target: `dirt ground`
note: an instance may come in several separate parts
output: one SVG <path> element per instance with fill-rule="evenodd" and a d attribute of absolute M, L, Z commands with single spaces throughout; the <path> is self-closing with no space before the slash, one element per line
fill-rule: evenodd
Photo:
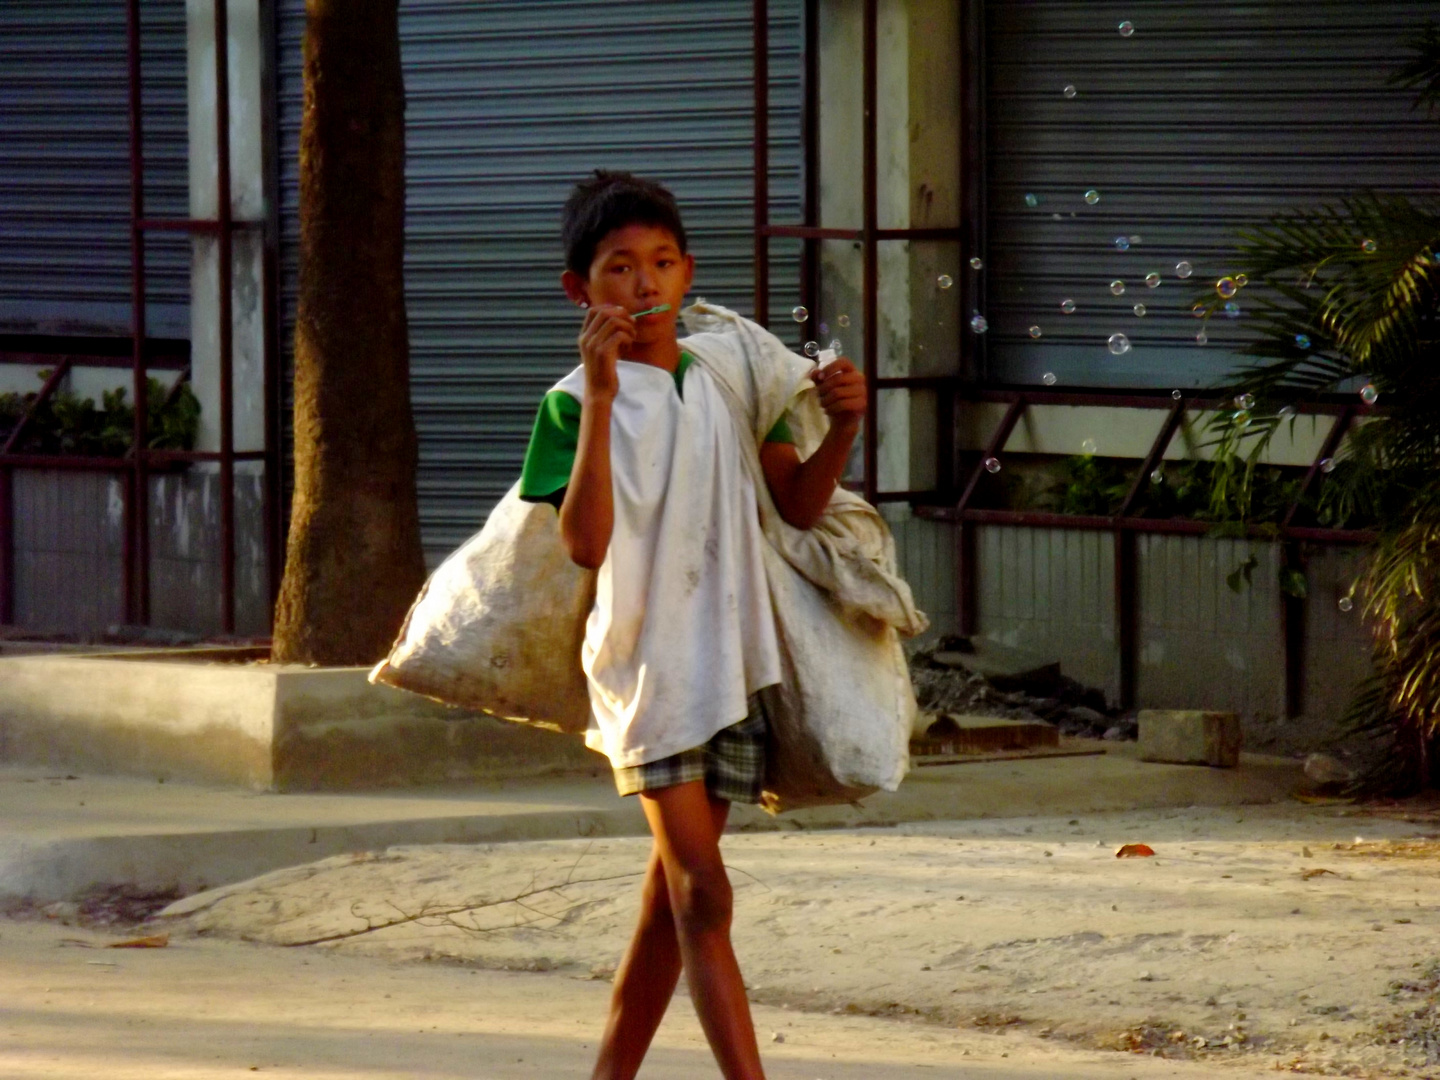
<path fill-rule="evenodd" d="M 1239 1071 L 1262 1068 L 1357 1076 L 1440 1076 L 1440 904 L 1434 888 L 1440 865 L 1440 817 L 1433 812 L 1283 803 L 1226 810 L 1192 808 L 1070 818 L 997 819 L 865 830 L 736 834 L 724 843 L 736 890 L 735 942 L 754 1000 L 778 1016 L 776 1034 L 820 1016 L 891 1018 L 912 1032 L 985 1034 L 1038 1050 L 1121 1051 Z M 178 941 L 226 938 L 392 962 L 443 961 L 491 970 L 549 973 L 558 986 L 607 981 L 630 933 L 647 841 L 628 839 L 397 848 L 382 854 L 338 857 L 181 900 L 158 920 Z M 1155 857 L 1116 858 L 1119 844 L 1150 844 Z"/>

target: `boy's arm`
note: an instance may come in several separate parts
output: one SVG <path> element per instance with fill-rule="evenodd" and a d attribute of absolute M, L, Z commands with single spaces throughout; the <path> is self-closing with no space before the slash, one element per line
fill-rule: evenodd
<path fill-rule="evenodd" d="M 802 462 L 794 445 L 786 443 L 766 443 L 761 447 L 760 457 L 768 488 L 783 519 L 796 528 L 807 529 L 813 526 L 826 508 L 843 473 L 866 410 L 866 386 L 864 376 L 847 360 L 839 359 L 816 372 L 814 377 L 824 410 L 830 418 L 830 428 L 816 451 Z"/>
<path fill-rule="evenodd" d="M 606 558 L 613 528 L 614 515 L 610 449 L 611 410 L 619 388 L 617 362 L 620 352 L 634 340 L 634 321 L 623 307 L 607 306 L 588 310 L 579 340 L 586 381 L 575 460 L 559 516 L 561 535 L 572 561 L 587 569 L 598 569 Z"/>

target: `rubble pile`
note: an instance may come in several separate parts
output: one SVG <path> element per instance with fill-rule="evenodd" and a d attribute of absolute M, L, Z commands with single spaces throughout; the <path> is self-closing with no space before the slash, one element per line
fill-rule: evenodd
<path fill-rule="evenodd" d="M 920 709 L 927 713 L 951 713 L 1019 720 L 1037 720 L 1054 724 L 1066 736 L 1130 741 L 1138 737 L 1137 719 L 1109 706 L 1102 692 L 1063 675 L 1057 662 L 1018 671 L 981 673 L 973 644 L 966 638 L 945 635 L 934 644 L 915 650 L 910 656 L 911 677 Z"/>

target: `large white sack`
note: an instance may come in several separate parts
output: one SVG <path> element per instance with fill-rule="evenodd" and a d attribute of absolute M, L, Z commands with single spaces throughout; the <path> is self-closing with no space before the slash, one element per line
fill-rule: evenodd
<path fill-rule="evenodd" d="M 435 570 L 412 607 L 390 656 L 374 668 L 369 679 L 449 703 L 563 732 L 584 732 L 590 716 L 588 690 L 580 659 L 585 623 L 594 601 L 595 573 L 573 564 L 563 544 L 554 507 L 520 500 L 517 483 L 493 510 L 481 531 L 463 544 Z"/>
<path fill-rule="evenodd" d="M 767 546 L 765 556 L 783 663 L 783 683 L 763 692 L 771 732 L 763 806 L 773 814 L 802 807 L 855 801 L 879 789 L 895 790 L 909 768 L 908 743 L 916 707 L 906 662 L 895 629 L 878 620 L 846 610 Z"/>

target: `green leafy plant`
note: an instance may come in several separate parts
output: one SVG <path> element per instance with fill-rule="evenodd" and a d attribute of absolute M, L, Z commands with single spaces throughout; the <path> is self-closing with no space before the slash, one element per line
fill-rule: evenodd
<path fill-rule="evenodd" d="M 121 457 L 129 452 L 133 439 L 134 411 L 124 388 L 103 392 L 99 408 L 92 397 L 83 398 L 67 388 L 56 391 L 36 409 L 13 450 L 20 453 Z M 147 445 L 153 449 L 193 450 L 198 432 L 201 405 L 187 382 L 181 384 L 175 392 L 153 377 L 148 380 L 147 401 Z M 0 442 L 7 438 L 38 398 L 38 391 L 25 394 L 10 392 L 0 395 Z M 49 371 L 39 372 L 42 381 L 49 377 Z"/>
<path fill-rule="evenodd" d="M 1389 740 L 1390 752 L 1364 776 L 1357 790 L 1399 793 L 1429 783 L 1440 716 L 1440 500 L 1440 203 L 1366 192 L 1318 209 L 1282 215 L 1242 235 L 1240 249 L 1257 338 L 1246 351 L 1254 359 L 1227 390 L 1237 407 L 1216 417 L 1213 431 L 1219 457 L 1231 464 L 1212 476 L 1212 500 L 1251 507 L 1262 456 L 1277 432 L 1296 424 L 1295 407 L 1334 395 L 1349 395 L 1365 416 L 1354 426 L 1309 507 L 1319 523 L 1332 526 L 1364 521 L 1379 534 L 1354 590 L 1375 639 L 1374 673 L 1353 700 L 1347 716 L 1351 729 Z M 1416 56 L 1391 81 L 1418 90 L 1416 107 L 1440 108 L 1440 31 L 1432 24 L 1413 45 Z"/>

